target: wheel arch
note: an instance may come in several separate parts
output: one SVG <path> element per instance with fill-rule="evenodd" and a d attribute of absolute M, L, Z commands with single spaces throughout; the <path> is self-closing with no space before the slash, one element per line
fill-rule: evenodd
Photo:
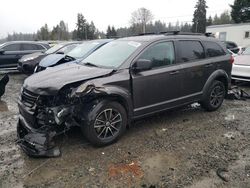
<path fill-rule="evenodd" d="M 87 103 L 87 104 L 84 103 L 83 102 L 81 110 L 82 109 L 80 113 L 84 116 L 85 116 L 85 112 L 90 110 L 96 105 L 102 102 L 103 101 L 113 101 L 118 103 L 123 106 L 127 114 L 128 126 L 130 126 L 132 117 L 133 115 L 133 108 L 132 101 L 131 97 L 130 92 L 122 88 L 115 86 L 117 87 L 111 87 L 113 86 L 108 87 L 108 86 L 100 90 L 100 89 L 97 91 L 94 90 L 91 92 L 86 96 L 83 96 L 90 99 Z"/>
<path fill-rule="evenodd" d="M 206 94 L 210 86 L 213 82 L 213 81 L 217 80 L 222 82 L 224 84 L 226 91 L 226 95 L 228 90 L 230 85 L 229 86 L 230 79 L 228 75 L 224 70 L 220 69 L 218 70 L 217 70 L 211 74 L 209 78 L 207 80 L 203 88 L 202 93 L 203 93 L 202 96 L 202 100 L 204 100 Z"/>

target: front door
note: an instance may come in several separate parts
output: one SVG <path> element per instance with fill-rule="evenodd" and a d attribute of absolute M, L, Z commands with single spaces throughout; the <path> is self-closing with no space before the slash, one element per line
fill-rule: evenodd
<path fill-rule="evenodd" d="M 163 110 L 173 106 L 177 105 L 176 100 L 174 100 L 181 96 L 182 81 L 182 74 L 180 69 L 180 65 L 175 63 L 175 52 L 174 43 L 171 41 L 167 41 L 165 42 L 161 42 L 155 43 L 151 45 L 141 53 L 137 59 L 144 59 L 152 61 L 152 67 L 150 70 L 138 72 L 132 72 L 132 81 L 134 109 L 134 116 L 141 116 L 141 115 L 153 113 L 153 112 Z"/>

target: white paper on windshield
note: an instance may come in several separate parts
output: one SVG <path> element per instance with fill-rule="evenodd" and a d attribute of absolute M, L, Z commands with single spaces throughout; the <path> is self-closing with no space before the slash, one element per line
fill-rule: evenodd
<path fill-rule="evenodd" d="M 137 42 L 131 41 L 129 42 L 128 43 L 128 44 L 134 47 L 138 48 L 138 47 L 142 44 Z"/>

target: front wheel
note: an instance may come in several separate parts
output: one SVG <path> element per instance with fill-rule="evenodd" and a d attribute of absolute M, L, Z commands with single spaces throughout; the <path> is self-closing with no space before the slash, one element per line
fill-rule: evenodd
<path fill-rule="evenodd" d="M 222 104 L 224 100 L 226 92 L 225 86 L 221 81 L 217 81 L 217 80 L 212 83 L 207 92 L 204 99 L 201 103 L 201 106 L 208 111 L 214 111 L 218 109 Z"/>
<path fill-rule="evenodd" d="M 116 141 L 124 132 L 126 128 L 127 122 L 127 115 L 126 111 L 122 105 L 116 102 L 110 101 L 106 101 L 106 100 L 99 103 L 92 109 L 88 112 L 87 118 L 84 125 L 82 126 L 83 132 L 85 136 L 93 145 L 100 146 L 107 145 L 112 143 Z"/>

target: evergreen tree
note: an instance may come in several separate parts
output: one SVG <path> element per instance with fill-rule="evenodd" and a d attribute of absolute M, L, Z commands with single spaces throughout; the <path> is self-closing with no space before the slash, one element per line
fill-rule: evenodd
<path fill-rule="evenodd" d="M 77 31 L 76 34 L 77 39 L 81 40 L 85 39 L 86 41 L 87 37 L 87 22 L 83 15 L 80 13 L 78 13 L 77 16 L 76 31 Z"/>
<path fill-rule="evenodd" d="M 116 30 L 114 26 L 112 26 L 111 31 L 111 35 L 112 37 L 116 37 L 117 35 L 117 34 Z"/>
<path fill-rule="evenodd" d="M 106 38 L 108 38 L 112 37 L 112 31 L 110 26 L 109 24 L 106 32 Z"/>
<path fill-rule="evenodd" d="M 205 25 L 209 26 L 213 24 L 213 20 L 211 16 L 209 16 L 209 18 L 207 20 L 207 24 Z"/>
<path fill-rule="evenodd" d="M 45 25 L 41 27 L 39 31 L 37 33 L 37 39 L 40 40 L 49 40 L 50 37 L 49 34 L 50 36 L 48 26 L 46 23 Z"/>
<path fill-rule="evenodd" d="M 96 28 L 92 20 L 89 25 L 88 23 L 87 26 L 87 38 L 91 40 L 96 38 Z"/>
<path fill-rule="evenodd" d="M 66 25 L 64 21 L 60 21 L 59 26 L 58 25 L 59 31 L 58 30 L 59 34 L 58 32 L 59 36 L 59 40 L 68 40 L 69 39 L 69 35 L 67 23 Z"/>
<path fill-rule="evenodd" d="M 235 23 L 248 22 L 250 21 L 250 1 L 248 0 L 235 0 L 233 5 L 231 5 L 232 10 L 231 12 L 231 16 L 233 20 Z"/>
<path fill-rule="evenodd" d="M 206 5 L 206 0 L 198 0 L 197 4 L 196 4 L 194 13 L 193 18 L 193 24 L 192 31 L 198 33 L 205 33 L 206 29 L 206 10 L 208 7 Z"/>
<path fill-rule="evenodd" d="M 223 12 L 220 16 L 220 24 L 228 24 L 232 23 L 231 17 L 229 12 L 227 11 Z"/>

